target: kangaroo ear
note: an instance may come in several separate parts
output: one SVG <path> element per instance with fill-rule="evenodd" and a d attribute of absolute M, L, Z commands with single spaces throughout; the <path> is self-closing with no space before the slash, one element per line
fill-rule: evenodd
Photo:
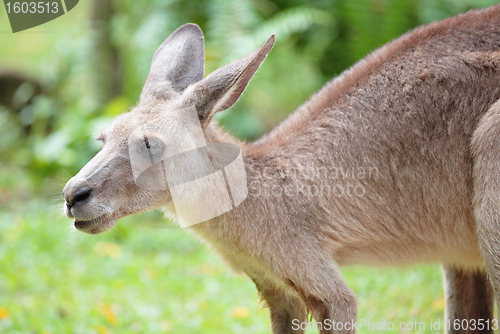
<path fill-rule="evenodd" d="M 193 87 L 193 91 L 189 92 L 186 100 L 186 104 L 193 105 L 196 107 L 201 124 L 204 125 L 208 124 L 216 112 L 222 111 L 232 106 L 238 99 L 250 80 L 274 45 L 275 35 L 273 34 L 261 47 L 248 55 L 230 63 L 212 73 Z"/>
<path fill-rule="evenodd" d="M 147 102 L 157 99 L 166 100 L 183 91 L 186 87 L 203 79 L 204 69 L 204 40 L 202 30 L 195 24 L 189 23 L 180 27 L 171 34 L 160 46 L 153 57 L 150 72 L 142 91 L 140 99 L 141 102 Z"/>

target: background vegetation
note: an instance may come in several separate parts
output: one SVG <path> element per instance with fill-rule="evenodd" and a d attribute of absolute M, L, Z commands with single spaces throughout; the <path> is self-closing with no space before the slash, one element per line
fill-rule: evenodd
<path fill-rule="evenodd" d="M 154 51 L 173 30 L 187 22 L 198 23 L 206 34 L 206 73 L 255 49 L 273 32 L 277 34 L 277 43 L 238 104 L 217 117 L 219 122 L 241 138 L 252 140 L 269 130 L 329 80 L 381 45 L 419 25 L 446 18 L 473 8 L 486 8 L 497 0 L 237 0 L 142 0 L 81 0 L 76 8 L 57 20 L 21 33 L 11 34 L 5 10 L 0 10 L 0 218 L 0 333 L 264 333 L 268 331 L 267 309 L 256 313 L 258 296 L 250 280 L 232 275 L 212 253 L 192 236 L 162 219 L 157 212 L 123 219 L 114 231 L 98 237 L 83 236 L 71 230 L 71 221 L 61 216 L 62 198 L 59 193 L 65 181 L 79 170 L 101 147 L 92 138 L 117 115 L 134 105 L 147 75 Z M 410 332 L 431 333 L 429 321 L 443 318 L 444 305 L 439 267 L 430 266 L 411 270 L 348 268 L 344 270 L 346 281 L 359 297 L 359 318 L 375 321 L 424 321 L 427 330 Z"/>

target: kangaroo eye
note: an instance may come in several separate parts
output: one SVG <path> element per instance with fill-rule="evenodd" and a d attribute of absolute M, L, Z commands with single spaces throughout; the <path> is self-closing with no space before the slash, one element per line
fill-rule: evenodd
<path fill-rule="evenodd" d="M 142 146 L 141 144 L 141 150 L 144 154 L 149 156 L 152 157 L 156 157 L 162 154 L 164 150 L 164 144 L 159 140 L 153 137 L 144 137 L 144 142 Z"/>

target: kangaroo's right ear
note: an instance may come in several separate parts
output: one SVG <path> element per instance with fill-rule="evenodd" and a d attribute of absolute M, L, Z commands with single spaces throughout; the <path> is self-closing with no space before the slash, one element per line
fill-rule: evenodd
<path fill-rule="evenodd" d="M 202 126 L 206 126 L 217 112 L 225 110 L 233 105 L 238 99 L 246 87 L 250 80 L 274 45 L 276 35 L 272 34 L 266 42 L 259 48 L 253 52 L 218 69 L 193 86 L 191 91 L 186 91 L 184 104 L 189 106 L 193 105 L 196 109 Z"/>
<path fill-rule="evenodd" d="M 171 34 L 161 45 L 156 52 L 152 60 L 151 69 L 141 94 L 140 103 L 147 103 L 156 100 L 167 100 L 181 92 L 188 86 L 203 79 L 204 69 L 204 40 L 202 30 L 195 24 L 189 23 L 180 27 Z"/>

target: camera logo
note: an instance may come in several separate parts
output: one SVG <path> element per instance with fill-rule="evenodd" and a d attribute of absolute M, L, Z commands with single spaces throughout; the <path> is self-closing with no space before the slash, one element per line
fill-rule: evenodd
<path fill-rule="evenodd" d="M 75 7 L 79 0 L 4 0 L 4 3 L 10 23 L 13 33 L 25 30 L 43 24 L 63 15 Z"/>
<path fill-rule="evenodd" d="M 245 200 L 248 195 L 246 172 L 240 148 L 236 145 L 225 143 L 206 143 L 204 135 L 195 107 L 190 107 L 178 110 L 179 114 L 185 115 L 180 125 L 170 126 L 159 121 L 150 122 L 135 130 L 129 137 L 129 155 L 135 183 L 138 187 L 148 190 L 169 190 L 181 227 L 187 227 L 216 217 L 233 209 Z"/>

